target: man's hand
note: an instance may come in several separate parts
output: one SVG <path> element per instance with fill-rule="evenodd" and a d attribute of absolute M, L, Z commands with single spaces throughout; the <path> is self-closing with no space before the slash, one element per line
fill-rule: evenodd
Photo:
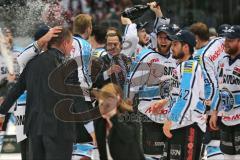
<path fill-rule="evenodd" d="M 217 117 L 218 112 L 216 110 L 212 111 L 212 113 L 210 119 L 209 124 L 211 128 L 211 129 L 215 130 L 219 130 L 218 125 L 217 127 L 217 123 L 218 115 Z"/>
<path fill-rule="evenodd" d="M 172 121 L 168 120 L 164 123 L 163 130 L 164 133 L 168 138 L 172 138 L 172 134 L 171 134 L 170 130 L 172 126 Z"/>
<path fill-rule="evenodd" d="M 128 18 L 121 16 L 121 22 L 123 25 L 127 25 L 132 24 L 132 21 Z"/>
<path fill-rule="evenodd" d="M 61 26 L 57 26 L 52 28 L 46 33 L 46 34 L 37 41 L 37 43 L 39 47 L 39 49 L 41 49 L 54 37 L 58 37 L 58 32 L 59 34 L 62 30 L 62 27 Z"/>
<path fill-rule="evenodd" d="M 147 5 L 149 5 L 151 10 L 154 12 L 157 17 L 163 17 L 162 11 L 161 10 L 160 5 L 159 5 L 155 2 L 150 2 L 152 3 L 147 3 Z"/>
<path fill-rule="evenodd" d="M 118 73 L 121 72 L 122 69 L 121 68 L 119 65 L 112 65 L 107 71 L 107 73 L 109 76 L 114 73 Z"/>
<path fill-rule="evenodd" d="M 152 113 L 155 115 L 159 114 L 160 112 L 163 108 L 168 102 L 168 100 L 166 99 L 161 99 L 163 100 L 159 100 L 159 101 L 152 104 L 150 106 Z"/>

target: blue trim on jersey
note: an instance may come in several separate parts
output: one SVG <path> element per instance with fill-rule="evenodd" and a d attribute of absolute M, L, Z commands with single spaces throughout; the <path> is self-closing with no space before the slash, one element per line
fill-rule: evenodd
<path fill-rule="evenodd" d="M 236 94 L 234 94 L 235 105 L 240 105 L 240 93 Z"/>
<path fill-rule="evenodd" d="M 173 106 L 169 114 L 169 119 L 173 121 L 181 124 L 185 114 L 190 106 L 191 101 L 192 97 L 192 88 L 194 84 L 196 75 L 195 77 L 196 70 L 198 66 L 193 59 L 185 62 L 183 67 L 182 70 L 183 70 L 182 75 L 180 87 L 180 95 L 177 100 L 177 101 Z M 195 63 L 196 65 L 196 66 L 194 65 Z M 187 82 L 189 83 L 186 83 Z"/>
<path fill-rule="evenodd" d="M 220 103 L 220 94 L 219 90 L 215 88 L 215 85 L 212 80 L 210 76 L 207 71 L 207 69 L 205 65 L 205 61 L 204 59 L 205 55 L 208 50 L 217 40 L 222 39 L 220 38 L 216 38 L 211 41 L 204 47 L 200 49 L 196 50 L 195 54 L 194 59 L 198 61 L 202 68 L 203 75 L 204 79 L 204 89 L 205 99 L 210 100 L 212 101 L 211 105 L 211 109 L 217 109 L 217 108 Z"/>
<path fill-rule="evenodd" d="M 87 84 L 89 85 L 87 86 L 90 86 L 91 80 L 89 74 L 88 67 L 90 63 L 91 53 L 91 47 L 88 41 L 85 40 L 79 37 L 74 37 L 74 39 L 78 42 L 80 49 L 80 53 L 79 53 L 80 55 L 78 56 L 81 56 L 82 64 L 83 65 L 82 70 L 84 74 L 83 74 Z"/>
<path fill-rule="evenodd" d="M 17 105 L 27 104 L 26 103 L 27 92 L 26 91 L 18 98 L 17 103 Z"/>
<path fill-rule="evenodd" d="M 33 47 L 35 48 L 34 45 L 34 43 L 31 44 L 21 52 L 18 56 L 19 56 L 27 50 Z"/>
<path fill-rule="evenodd" d="M 143 86 L 139 92 L 139 98 L 148 98 L 146 97 L 152 98 L 158 96 L 159 96 L 160 92 L 160 87 L 158 86 L 153 87 Z"/>

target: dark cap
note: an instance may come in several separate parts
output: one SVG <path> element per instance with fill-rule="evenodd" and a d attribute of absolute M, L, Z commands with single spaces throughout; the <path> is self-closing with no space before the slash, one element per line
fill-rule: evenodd
<path fill-rule="evenodd" d="M 50 27 L 46 25 L 40 25 L 34 35 L 34 40 L 36 41 L 40 39 L 42 37 L 49 31 Z"/>
<path fill-rule="evenodd" d="M 160 25 L 157 29 L 157 34 L 161 32 L 163 32 L 167 34 L 168 36 L 174 33 L 173 32 L 173 31 L 169 25 L 167 25 L 163 24 L 165 25 Z"/>
<path fill-rule="evenodd" d="M 137 24 L 137 30 L 140 30 L 146 28 L 146 27 L 148 24 L 148 22 L 144 22 L 144 23 L 141 22 Z"/>
<path fill-rule="evenodd" d="M 194 47 L 196 44 L 196 40 L 194 34 L 192 32 L 185 30 L 180 30 L 179 32 L 174 35 L 170 35 L 169 38 L 171 41 L 179 41 L 184 42 L 188 44 L 192 47 Z"/>
<path fill-rule="evenodd" d="M 175 34 L 181 30 L 179 26 L 176 24 L 172 24 L 170 25 L 173 31 L 173 34 Z"/>
<path fill-rule="evenodd" d="M 223 24 L 219 26 L 217 30 L 218 35 L 221 36 L 225 36 L 223 35 L 227 32 L 226 31 L 232 26 L 228 24 Z"/>
<path fill-rule="evenodd" d="M 238 25 L 234 25 L 232 26 L 226 30 L 226 31 L 223 36 L 230 39 L 240 38 L 240 26 Z"/>

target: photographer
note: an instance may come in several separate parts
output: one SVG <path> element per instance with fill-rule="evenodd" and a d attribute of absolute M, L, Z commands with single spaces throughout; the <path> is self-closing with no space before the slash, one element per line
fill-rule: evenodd
<path fill-rule="evenodd" d="M 124 34 L 124 41 L 123 46 L 122 53 L 130 57 L 136 57 L 137 54 L 140 53 L 143 48 L 156 48 L 157 44 L 156 36 L 156 32 L 158 27 L 163 24 L 168 24 L 170 23 L 170 19 L 164 18 L 160 7 L 156 2 L 152 2 L 147 4 L 150 8 L 155 14 L 156 15 L 156 19 L 154 24 L 152 33 L 148 34 L 147 33 L 145 29 L 145 28 L 148 23 L 146 22 L 142 23 L 142 22 L 137 24 L 132 22 L 130 19 L 122 16 L 121 19 L 122 24 L 126 26 Z"/>

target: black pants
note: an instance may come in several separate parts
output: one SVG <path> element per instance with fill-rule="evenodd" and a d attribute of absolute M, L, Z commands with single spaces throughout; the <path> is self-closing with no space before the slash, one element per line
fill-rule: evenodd
<path fill-rule="evenodd" d="M 25 139 L 24 140 L 20 142 L 21 156 L 22 160 L 32 160 L 30 159 L 29 158 L 29 139 L 27 138 Z"/>
<path fill-rule="evenodd" d="M 170 160 L 189 160 L 187 159 L 195 160 L 199 160 L 202 146 L 203 137 L 203 133 L 196 123 L 193 124 L 182 128 L 181 128 L 174 130 L 173 130 L 170 132 L 174 135 L 173 136 L 170 140 L 169 138 L 170 156 Z"/>
<path fill-rule="evenodd" d="M 231 155 L 240 154 L 240 124 L 233 126 L 227 126 L 222 123 L 221 122 L 220 129 L 220 148 L 223 153 Z"/>
<path fill-rule="evenodd" d="M 30 159 L 33 160 L 71 160 L 72 156 L 73 146 L 73 140 L 69 139 L 64 139 L 64 138 L 59 136 L 55 137 L 43 136 L 31 136 L 29 137 L 30 145 Z"/>
<path fill-rule="evenodd" d="M 142 138 L 143 148 L 144 154 L 155 155 L 164 155 L 165 157 L 168 155 L 167 143 L 167 137 L 164 135 L 163 130 L 163 124 L 158 123 L 154 122 L 146 116 L 142 114 Z"/>

